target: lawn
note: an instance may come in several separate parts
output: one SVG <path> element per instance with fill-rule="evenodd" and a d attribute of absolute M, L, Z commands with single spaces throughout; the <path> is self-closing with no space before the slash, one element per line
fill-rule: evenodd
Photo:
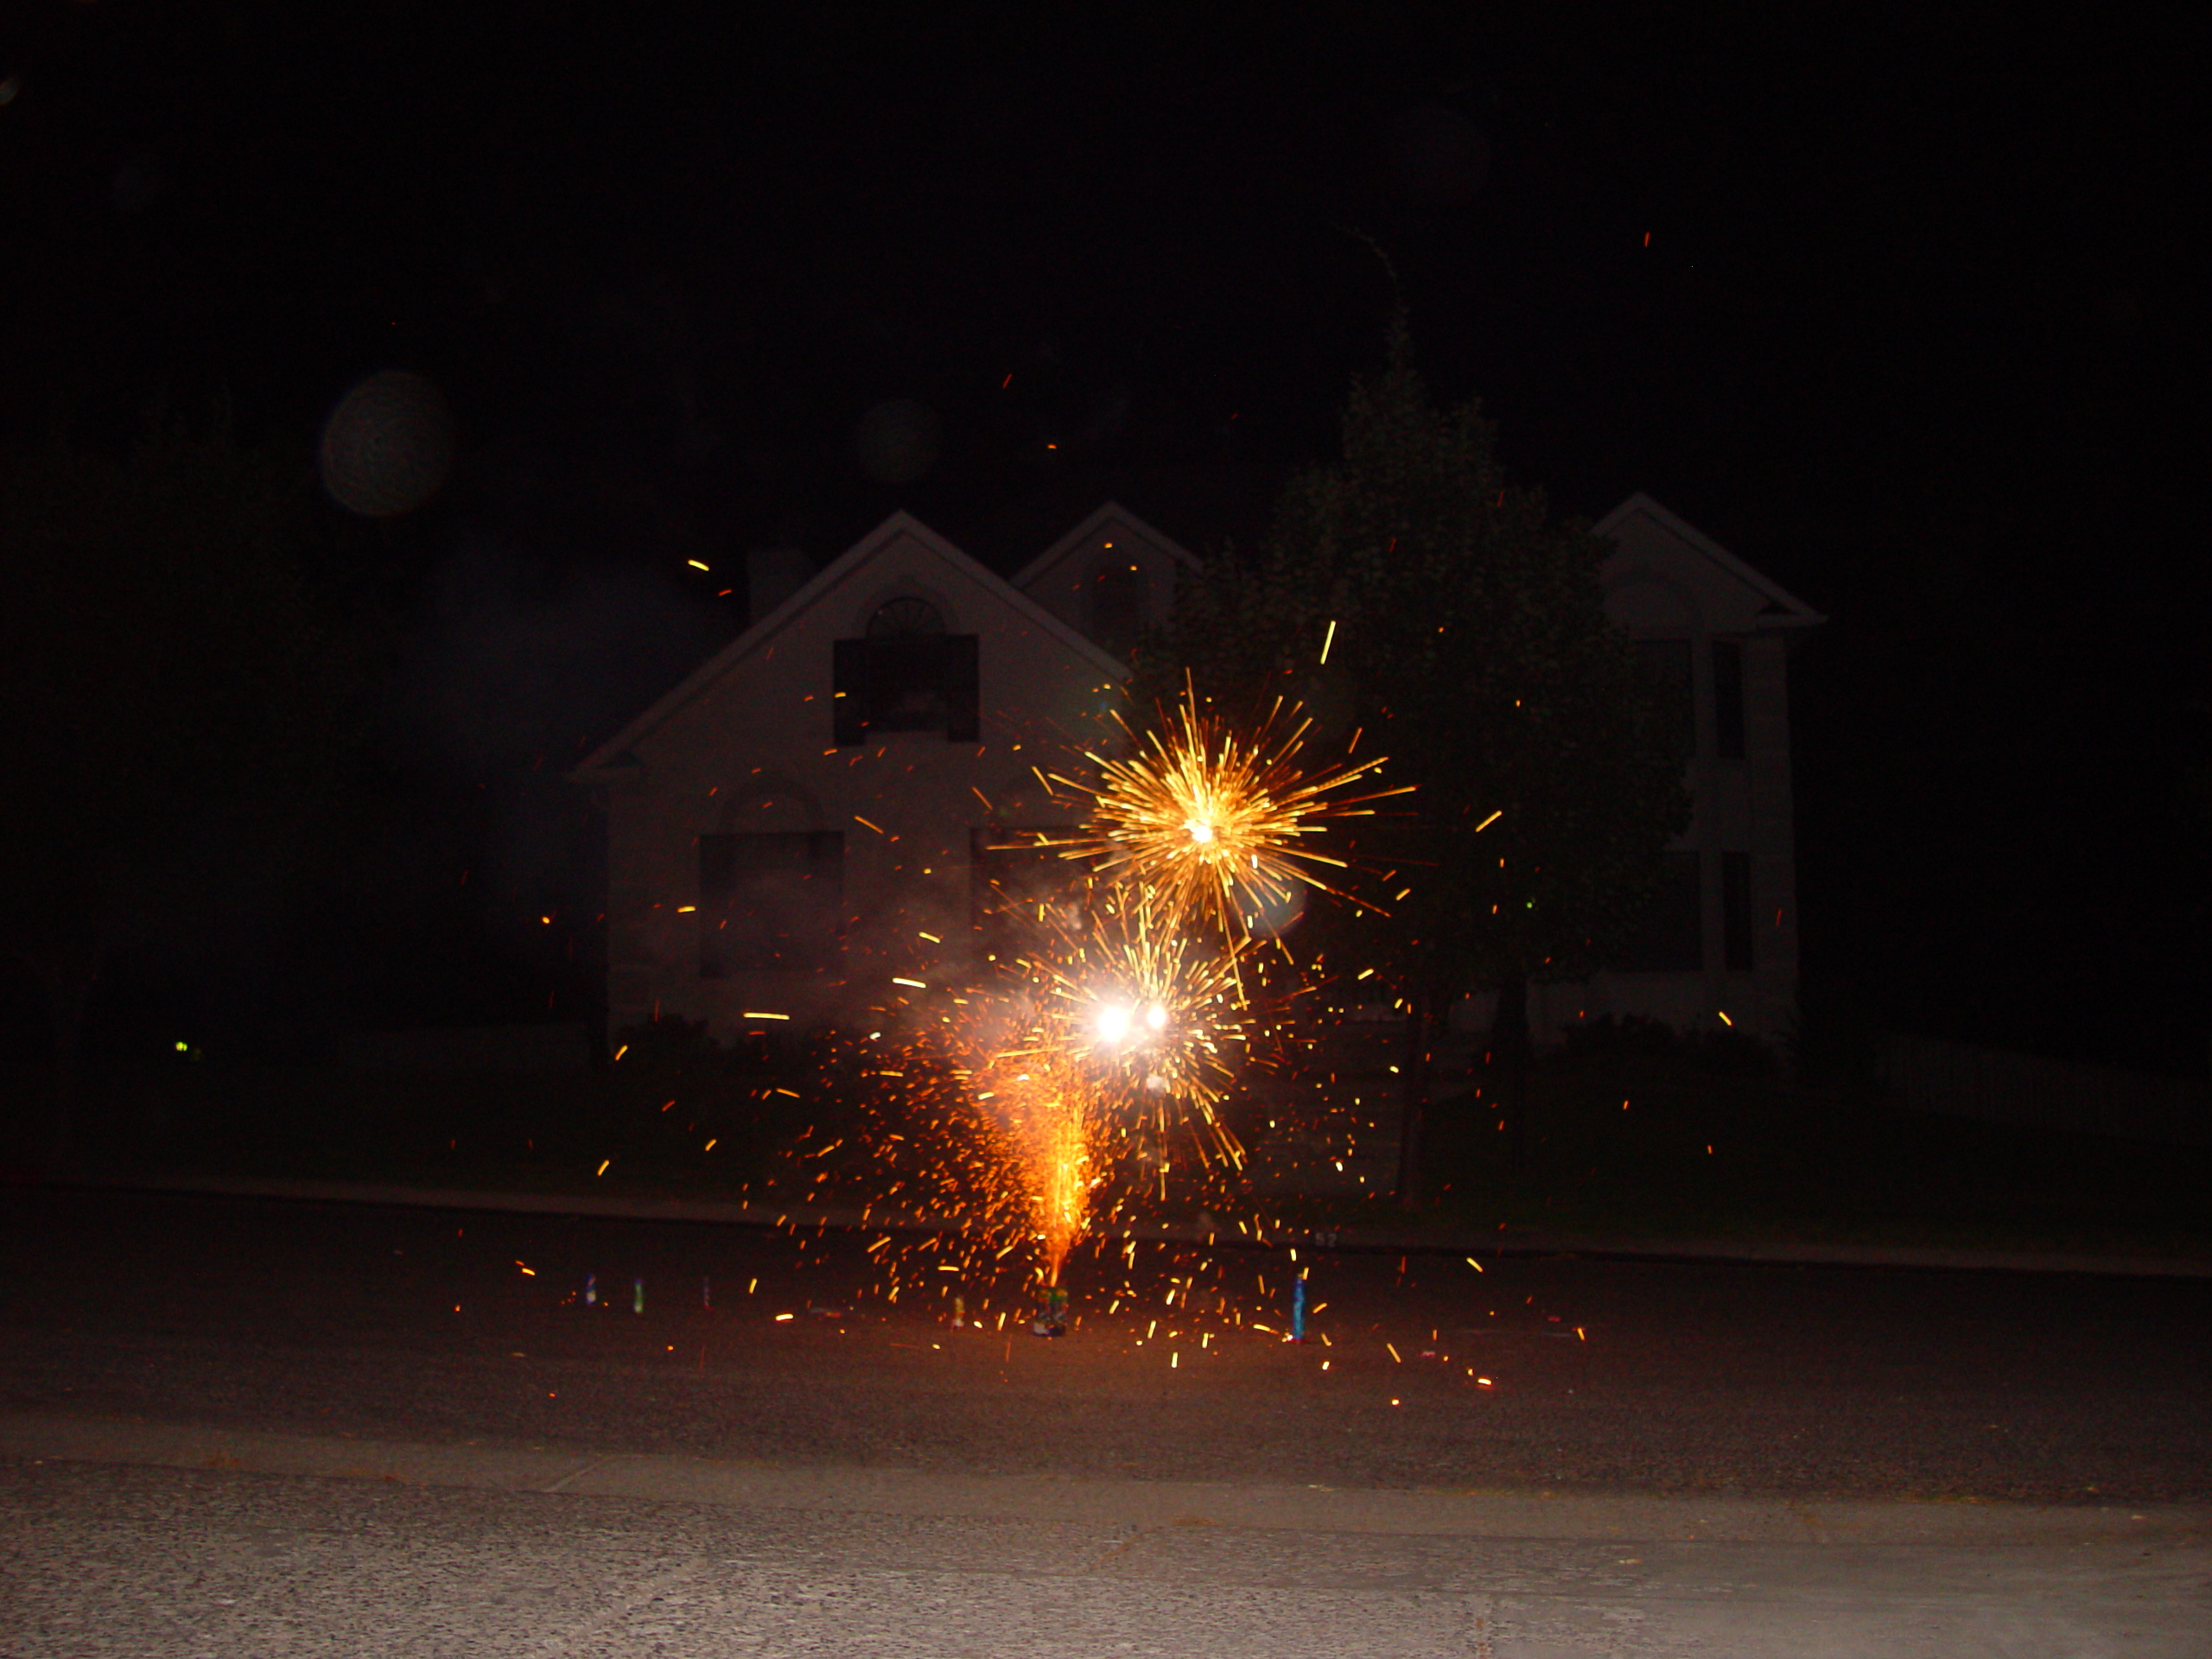
<path fill-rule="evenodd" d="M 1427 1118 L 1421 1205 L 1410 1213 L 1390 1195 L 1272 1197 L 1256 1207 L 1271 1217 L 1325 1228 L 1382 1224 L 1457 1237 L 1508 1226 L 1614 1237 L 1916 1245 L 2212 1257 L 2212 1150 L 2020 1130 L 1895 1109 L 1866 1086 L 1805 1084 L 1752 1053 L 1630 1046 L 1546 1056 L 1532 1072 L 1527 1156 L 1517 1171 L 1490 1103 L 1448 1080 Z M 96 1068 L 85 1081 L 87 1160 L 107 1173 L 386 1183 L 424 1187 L 700 1198 L 817 1196 L 861 1203 L 878 1173 L 867 1160 L 793 1158 L 842 1139 L 858 1116 L 843 1083 L 804 1056 L 716 1049 L 673 1033 L 600 1070 L 476 1075 L 156 1063 Z M 1198 1198 L 1171 1192 L 1162 1219 L 1198 1214 Z M 1253 1110 L 1231 1115 L 1249 1140 L 1266 1127 Z M 37 1080 L 16 1077 L 8 1093 L 20 1103 Z M 29 1162 L 20 1110 L 13 1158 Z"/>
<path fill-rule="evenodd" d="M 1805 1085 L 1780 1072 L 1735 1076 L 1700 1065 L 1694 1056 L 1612 1053 L 1551 1056 L 1531 1076 L 1529 1155 L 1516 1174 L 1496 1115 L 1464 1093 L 1433 1109 L 1426 1145 L 1426 1213 L 1459 1224 L 1510 1223 L 1605 1234 L 2211 1255 L 2212 1151 L 2009 1128 L 1900 1109 L 1866 1087 Z"/>
<path fill-rule="evenodd" d="M 93 1067 L 84 1080 L 82 1115 L 85 1160 L 96 1169 L 125 1175 L 161 1173 L 365 1182 L 538 1192 L 645 1192 L 696 1198 L 732 1197 L 773 1167 L 778 1152 L 809 1122 L 791 1071 L 743 1054 L 640 1054 L 638 1065 L 539 1072 L 389 1071 L 340 1066 L 289 1067 L 154 1062 Z"/>

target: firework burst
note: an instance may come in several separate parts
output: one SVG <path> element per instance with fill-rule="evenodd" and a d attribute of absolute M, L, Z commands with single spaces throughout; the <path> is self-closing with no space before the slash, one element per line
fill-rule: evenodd
<path fill-rule="evenodd" d="M 1306 888 L 1348 898 L 1333 880 L 1351 864 L 1316 841 L 1335 820 L 1372 815 L 1372 802 L 1408 791 L 1354 788 L 1382 765 L 1382 757 L 1314 767 L 1303 752 L 1310 725 L 1279 700 L 1254 731 L 1241 731 L 1206 715 L 1190 690 L 1162 731 L 1132 738 L 1127 760 L 1088 756 L 1100 770 L 1095 786 L 1053 778 L 1084 802 L 1080 827 L 1039 843 L 1058 849 L 1069 877 L 1052 895 L 1001 893 L 1001 920 L 1016 931 L 977 982 L 932 989 L 911 977 L 891 982 L 911 989 L 877 1010 L 884 1028 L 851 1052 L 853 1094 L 869 1117 L 850 1150 L 883 1203 L 918 1219 L 958 1217 L 963 1243 L 953 1248 L 963 1273 L 991 1271 L 1017 1250 L 1034 1264 L 1037 1283 L 1057 1287 L 1069 1254 L 1095 1223 L 1166 1197 L 1168 1168 L 1194 1150 L 1203 1190 L 1236 1185 L 1244 1154 L 1222 1110 L 1255 1046 L 1264 1047 L 1279 967 L 1297 993 L 1299 975 L 1287 954 L 1255 950 L 1255 918 L 1287 914 Z"/>
<path fill-rule="evenodd" d="M 1303 887 L 1350 899 L 1330 876 L 1350 867 L 1313 843 L 1331 819 L 1372 815 L 1371 802 L 1409 789 L 1343 792 L 1381 767 L 1384 756 L 1311 769 L 1300 760 L 1312 721 L 1288 715 L 1280 697 L 1249 736 L 1202 711 L 1188 685 L 1166 732 L 1147 732 L 1122 760 L 1084 753 L 1100 770 L 1096 785 L 1054 775 L 1053 782 L 1089 798 L 1083 830 L 1058 844 L 1066 858 L 1086 860 L 1100 878 L 1146 893 L 1156 919 L 1169 929 L 1205 926 L 1232 943 L 1248 937 L 1255 918 L 1287 912 Z"/>
<path fill-rule="evenodd" d="M 1243 1166 L 1243 1149 L 1218 1112 L 1259 1022 L 1243 971 L 1255 918 L 1287 913 L 1302 887 L 1343 895 L 1327 875 L 1350 866 L 1313 843 L 1332 819 L 1372 814 L 1371 802 L 1405 790 L 1346 791 L 1381 766 L 1382 757 L 1313 769 L 1301 753 L 1310 722 L 1287 716 L 1281 699 L 1249 736 L 1203 714 L 1190 688 L 1167 730 L 1133 740 L 1130 759 L 1089 757 L 1101 770 L 1096 785 L 1053 779 L 1086 798 L 1084 825 L 1054 847 L 1086 867 L 1071 904 L 1039 907 L 1030 944 L 1003 963 L 995 1014 L 972 1020 L 970 1030 L 994 1033 L 969 1073 L 974 1100 L 1000 1124 L 1026 1170 L 1049 1280 L 1086 1225 L 1092 1194 L 1134 1151 L 1165 1186 L 1173 1128 L 1187 1125 L 1202 1167 L 1227 1173 Z"/>
<path fill-rule="evenodd" d="M 1174 1128 L 1190 1126 L 1202 1164 L 1241 1162 L 1242 1149 L 1214 1109 L 1235 1079 L 1235 1046 L 1244 1040 L 1247 1014 L 1230 960 L 1220 951 L 1157 925 L 1145 895 L 1086 882 L 1081 903 L 1058 912 L 971 998 L 955 1041 L 966 1057 L 959 1075 L 976 1110 L 992 1121 L 1030 1198 L 1027 1221 L 1041 1245 L 1048 1284 L 1069 1246 L 1086 1228 L 1094 1193 L 1135 1160 L 1164 1172 Z"/>
<path fill-rule="evenodd" d="M 1240 945 L 1223 950 L 1160 922 L 1153 896 L 1141 889 L 1109 888 L 1095 896 L 1081 934 L 1064 934 L 1020 964 L 1042 991 L 1037 1034 L 1042 1046 L 1064 1056 L 1104 1095 L 1162 1120 L 1171 1105 L 1194 1114 L 1213 1130 L 1222 1150 L 1234 1157 L 1236 1150 L 1213 1109 L 1235 1080 L 1236 1050 L 1247 1040 L 1249 1008 L 1236 969 Z"/>

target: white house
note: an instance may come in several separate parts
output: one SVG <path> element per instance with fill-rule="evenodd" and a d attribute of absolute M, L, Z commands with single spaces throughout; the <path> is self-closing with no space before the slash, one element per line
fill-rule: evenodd
<path fill-rule="evenodd" d="M 1669 852 L 1670 880 L 1623 963 L 1586 982 L 1530 986 L 1529 1021 L 1539 1039 L 1555 1039 L 1579 1020 L 1609 1014 L 1655 1018 L 1682 1029 L 1718 1027 L 1724 1014 L 1733 1028 L 1773 1039 L 1789 1033 L 1796 1013 L 1798 948 L 1787 665 L 1791 640 L 1826 619 L 1640 492 L 1615 508 L 1592 528 L 1616 549 L 1600 569 L 1607 612 L 1678 689 L 1677 743 L 1694 802 L 1693 822 Z M 1489 998 L 1470 999 L 1462 1022 L 1487 1024 Z"/>
<path fill-rule="evenodd" d="M 1067 749 L 1107 744 L 1127 663 L 1089 636 L 1095 629 L 1124 648 L 1141 624 L 1168 613 L 1178 572 L 1195 566 L 1192 555 L 1109 503 L 1009 583 L 905 513 L 895 515 L 754 620 L 741 635 L 590 756 L 570 776 L 598 790 L 607 814 L 607 1000 L 612 1030 L 664 1015 L 704 1020 L 717 1037 L 832 1022 L 896 995 L 898 979 L 930 982 L 968 972 L 992 943 L 990 895 L 1036 879 L 1052 857 L 1007 852 L 1022 830 L 1065 827 L 1069 812 L 1051 800 L 1035 768 L 1063 764 Z"/>
<path fill-rule="evenodd" d="M 1046 610 L 1116 656 L 1125 657 L 1145 625 L 1168 621 L 1179 575 L 1199 568 L 1195 556 L 1110 500 L 1014 576 L 1014 585 Z"/>
<path fill-rule="evenodd" d="M 896 995 L 898 979 L 935 983 L 970 972 L 995 943 L 993 898 L 1046 879 L 1055 860 L 1008 850 L 1024 830 L 1065 827 L 1070 810 L 1052 800 L 1034 769 L 1110 740 L 1128 648 L 1144 623 L 1166 620 L 1192 555 L 1109 502 L 1007 582 L 905 513 L 895 514 L 817 575 L 779 555 L 755 574 L 767 599 L 742 634 L 585 760 L 570 776 L 597 789 L 607 811 L 608 1019 L 614 1030 L 664 1014 L 703 1020 L 718 1037 L 838 1021 Z M 1777 1036 L 1795 1015 L 1796 936 L 1786 675 L 1789 639 L 1823 619 L 1647 497 L 1635 495 L 1596 526 L 1617 548 L 1602 569 L 1608 611 L 1681 689 L 1680 749 L 1697 801 L 1694 822 L 1671 855 L 1675 875 L 1627 960 L 1586 984 L 1531 987 L 1530 1019 L 1541 1036 L 1609 1012 L 1706 1026 L 1725 1011 L 1738 1029 Z"/>

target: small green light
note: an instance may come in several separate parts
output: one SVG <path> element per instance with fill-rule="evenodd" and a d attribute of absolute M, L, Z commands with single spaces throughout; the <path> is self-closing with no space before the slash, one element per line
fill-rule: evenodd
<path fill-rule="evenodd" d="M 175 1047 L 177 1052 L 188 1052 L 188 1043 L 180 1040 L 175 1043 Z"/>

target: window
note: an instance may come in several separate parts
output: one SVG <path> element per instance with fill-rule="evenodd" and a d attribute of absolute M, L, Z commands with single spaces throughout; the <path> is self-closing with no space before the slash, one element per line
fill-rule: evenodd
<path fill-rule="evenodd" d="M 1665 736 L 1671 757 L 1686 765 L 1696 753 L 1694 704 L 1691 644 L 1686 639 L 1643 639 L 1634 642 L 1637 656 L 1661 689 L 1666 720 Z"/>
<path fill-rule="evenodd" d="M 871 616 L 864 638 L 835 642 L 833 666 L 833 738 L 839 746 L 856 746 L 872 733 L 944 731 L 950 741 L 973 741 L 979 729 L 977 636 L 947 634 L 941 613 L 926 601 L 908 596 L 889 601 Z"/>
<path fill-rule="evenodd" d="M 836 832 L 704 835 L 699 839 L 701 954 L 701 977 L 721 978 L 747 969 L 816 972 L 835 969 L 839 956 L 843 836 Z"/>
<path fill-rule="evenodd" d="M 1612 965 L 1624 971 L 1696 971 L 1702 968 L 1702 904 L 1700 855 L 1694 851 L 1667 853 L 1662 884 L 1642 914 L 1624 948 L 1618 953 Z"/>
<path fill-rule="evenodd" d="M 1721 875 L 1725 966 L 1729 972 L 1748 972 L 1753 969 L 1753 914 L 1751 882 L 1751 857 L 1748 852 L 1724 852 L 1721 855 Z"/>
<path fill-rule="evenodd" d="M 1057 847 L 1037 844 L 1040 838 L 1049 841 L 1063 838 L 1068 831 L 1063 827 L 976 828 L 970 831 L 971 919 L 982 950 L 1003 955 L 1016 948 L 1041 919 L 1039 912 L 1065 899 L 1080 877 L 1080 863 L 1062 858 Z"/>
<path fill-rule="evenodd" d="M 1091 636 L 1100 645 L 1119 655 L 1125 655 L 1135 642 L 1145 620 L 1147 581 L 1141 567 L 1116 555 L 1106 555 L 1092 580 L 1090 610 Z"/>
<path fill-rule="evenodd" d="M 1742 645 L 1738 642 L 1716 640 L 1711 645 L 1714 708 L 1715 753 L 1721 759 L 1745 758 L 1745 714 Z"/>

